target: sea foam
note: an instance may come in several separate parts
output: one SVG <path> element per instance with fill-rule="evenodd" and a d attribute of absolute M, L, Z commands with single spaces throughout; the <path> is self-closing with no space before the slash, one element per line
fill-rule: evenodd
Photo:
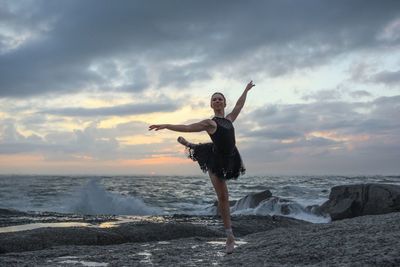
<path fill-rule="evenodd" d="M 152 207 L 146 204 L 143 200 L 138 197 L 131 196 L 127 196 L 107 191 L 99 184 L 98 179 L 91 179 L 88 183 L 78 190 L 66 204 L 64 212 L 67 212 L 79 214 L 88 214 L 92 215 L 99 214 L 128 215 L 156 215 L 163 214 L 163 210 L 157 207 Z"/>
<path fill-rule="evenodd" d="M 331 221 L 329 217 L 325 217 L 314 213 L 305 205 L 293 200 L 285 199 L 278 197 L 271 197 L 262 201 L 255 207 L 251 207 L 251 201 L 252 203 L 251 197 L 244 200 L 246 201 L 237 201 L 234 205 L 230 207 L 230 211 L 232 215 L 257 215 L 264 216 L 268 215 L 272 216 L 275 215 L 289 217 L 306 221 L 314 223 L 326 223 Z M 192 215 L 217 215 L 217 207 L 214 205 L 209 205 L 198 211 L 192 213 Z"/>
<path fill-rule="evenodd" d="M 260 202 L 258 206 L 254 208 L 250 208 L 243 204 L 239 206 L 235 205 L 231 209 L 232 214 L 255 215 L 277 215 L 289 217 L 311 222 L 316 223 L 326 223 L 330 221 L 330 217 L 324 217 L 313 213 L 308 210 L 302 205 L 295 201 L 288 200 L 277 197 L 272 197 L 261 202 Z"/>

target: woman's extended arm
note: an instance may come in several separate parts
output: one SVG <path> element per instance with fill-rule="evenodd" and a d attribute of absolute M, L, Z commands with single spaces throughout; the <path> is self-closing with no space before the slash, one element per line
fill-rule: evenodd
<path fill-rule="evenodd" d="M 205 119 L 207 120 L 200 121 L 200 122 L 187 125 L 183 125 L 165 124 L 151 125 L 149 126 L 149 130 L 153 130 L 157 131 L 159 130 L 166 129 L 179 132 L 198 132 L 203 131 L 212 132 L 212 128 L 215 127 L 215 122 L 209 119 Z"/>
<path fill-rule="evenodd" d="M 255 86 L 255 84 L 253 84 L 253 81 L 250 81 L 247 85 L 244 91 L 240 97 L 239 98 L 234 108 L 231 113 L 226 116 L 226 118 L 233 122 L 236 119 L 244 105 L 246 100 L 247 94 L 247 93 L 251 88 Z"/>

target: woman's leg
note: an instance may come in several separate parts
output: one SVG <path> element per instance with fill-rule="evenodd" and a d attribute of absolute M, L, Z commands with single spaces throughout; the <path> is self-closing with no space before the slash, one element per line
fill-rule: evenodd
<path fill-rule="evenodd" d="M 218 207 L 220 214 L 222 218 L 225 229 L 231 228 L 230 210 L 229 203 L 229 197 L 226 182 L 217 177 L 216 175 L 210 172 L 209 171 L 209 175 L 214 188 L 218 198 Z"/>
<path fill-rule="evenodd" d="M 229 202 L 229 195 L 226 183 L 225 181 L 219 178 L 214 174 L 209 171 L 209 175 L 214 188 L 218 198 L 218 205 L 219 211 L 223 221 L 224 227 L 227 233 L 227 245 L 230 245 L 233 250 L 234 238 L 231 227 L 230 209 Z M 228 251 L 231 252 L 233 251 Z"/>

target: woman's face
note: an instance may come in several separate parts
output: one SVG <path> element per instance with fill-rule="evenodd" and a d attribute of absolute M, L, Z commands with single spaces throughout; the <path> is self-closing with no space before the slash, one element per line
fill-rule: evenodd
<path fill-rule="evenodd" d="M 225 108 L 226 105 L 224 97 L 220 94 L 218 93 L 216 93 L 212 95 L 211 100 L 211 108 L 216 109 L 221 109 Z"/>

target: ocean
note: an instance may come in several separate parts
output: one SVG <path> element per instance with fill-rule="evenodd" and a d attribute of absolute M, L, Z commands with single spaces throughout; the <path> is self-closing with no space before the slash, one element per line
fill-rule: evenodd
<path fill-rule="evenodd" d="M 23 211 L 52 212 L 95 215 L 100 214 L 125 215 L 170 215 L 177 214 L 200 215 L 211 215 L 216 197 L 214 190 L 208 176 L 77 176 L 33 175 L 0 175 L 0 208 Z M 306 207 L 312 205 L 319 205 L 327 200 L 332 187 L 338 185 L 365 183 L 375 183 L 400 184 L 400 176 L 341 176 L 327 175 L 325 176 L 244 176 L 236 180 L 228 181 L 228 188 L 231 200 L 237 200 L 244 197 L 248 194 L 260 192 L 267 189 L 271 191 L 274 197 L 278 197 L 279 201 L 265 201 L 255 208 L 244 207 L 238 210 L 234 210 L 232 214 L 275 215 L 282 215 L 317 223 L 329 222 L 329 218 L 322 217 L 309 212 Z M 282 214 L 281 205 L 288 205 L 289 212 Z"/>

